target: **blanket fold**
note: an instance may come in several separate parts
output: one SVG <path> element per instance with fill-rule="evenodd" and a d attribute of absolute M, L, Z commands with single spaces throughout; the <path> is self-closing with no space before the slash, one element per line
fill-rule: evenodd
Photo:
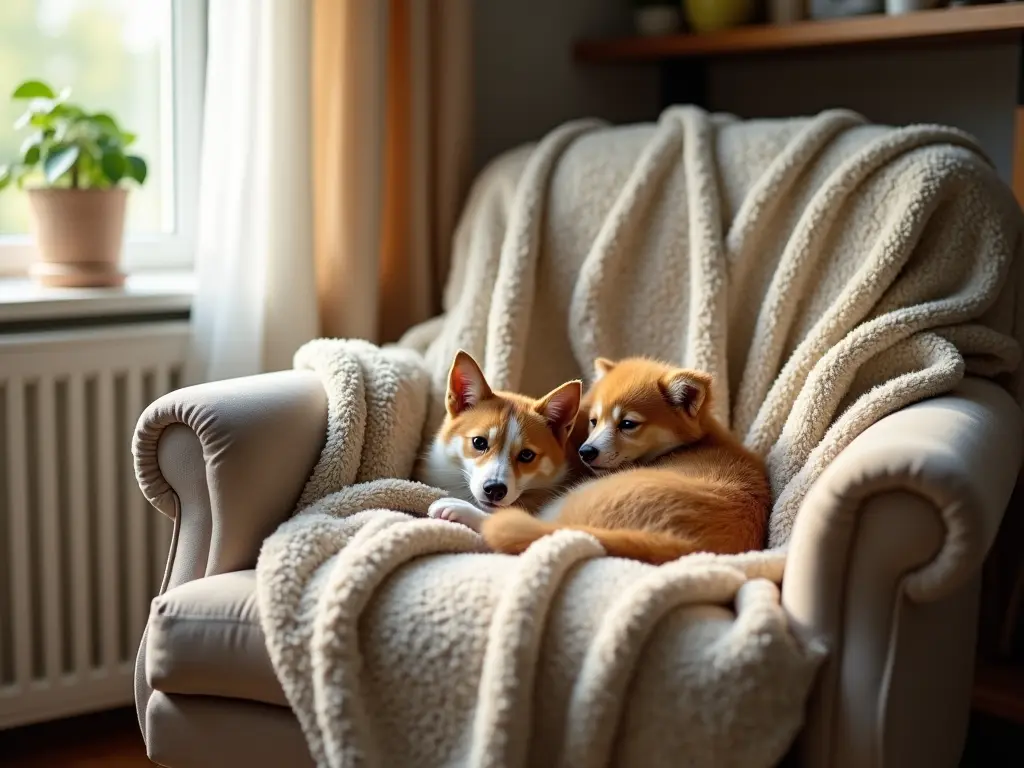
<path fill-rule="evenodd" d="M 352 340 L 318 340 L 298 351 L 295 366 L 317 370 L 329 394 L 328 439 L 293 517 L 265 542 L 257 568 L 257 600 L 272 662 L 320 766 L 666 765 L 774 765 L 800 729 L 805 701 L 824 650 L 815 640 L 793 635 L 778 602 L 787 542 L 807 491 L 836 455 L 869 425 L 912 402 L 951 390 L 964 375 L 1008 376 L 1019 367 L 1006 277 L 1021 245 L 1021 211 L 969 136 L 933 125 L 896 129 L 868 125 L 856 114 L 834 110 L 809 119 L 746 122 L 675 106 L 654 125 L 611 127 L 597 121 L 569 122 L 534 145 L 505 154 L 484 171 L 470 195 L 456 238 L 444 315 L 412 330 L 398 345 L 382 348 Z M 644 354 L 707 370 L 716 377 L 718 415 L 768 461 L 773 494 L 769 550 L 732 557 L 693 555 L 659 568 L 606 557 L 594 538 L 570 530 L 542 539 L 519 558 L 484 553 L 481 538 L 464 527 L 420 517 L 443 492 L 407 479 L 441 418 L 448 365 L 459 347 L 480 359 L 493 386 L 539 394 L 590 371 L 592 358 Z M 968 577 L 957 538 L 953 537 L 919 580 L 923 600 Z"/>

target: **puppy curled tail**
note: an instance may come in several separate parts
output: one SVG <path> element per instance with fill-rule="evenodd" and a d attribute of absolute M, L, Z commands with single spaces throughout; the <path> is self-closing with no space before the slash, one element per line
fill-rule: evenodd
<path fill-rule="evenodd" d="M 631 559 L 657 565 L 675 560 L 680 557 L 702 550 L 691 541 L 665 533 L 623 529 L 606 529 L 581 525 L 568 525 L 541 521 L 522 510 L 508 509 L 491 515 L 483 524 L 482 534 L 487 544 L 493 551 L 508 554 L 520 554 L 539 538 L 559 530 L 576 530 L 585 532 L 595 537 L 602 545 L 609 556 Z"/>

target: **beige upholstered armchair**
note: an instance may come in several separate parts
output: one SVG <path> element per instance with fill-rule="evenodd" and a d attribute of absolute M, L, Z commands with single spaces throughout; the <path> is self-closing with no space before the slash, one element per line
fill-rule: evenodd
<path fill-rule="evenodd" d="M 916 404 L 877 422 L 841 453 L 804 502 L 815 513 L 798 517 L 783 586 L 783 604 L 797 623 L 824 633 L 833 650 L 818 679 L 795 755 L 806 766 L 954 766 L 962 749 L 969 709 L 982 556 L 993 540 L 1021 465 L 1024 436 L 1020 410 L 1006 392 L 986 381 L 967 379 L 954 393 Z M 174 518 L 175 532 L 162 595 L 155 600 L 137 661 L 136 694 L 138 715 L 151 758 L 166 766 L 300 766 L 310 761 L 300 729 L 275 678 L 259 628 L 253 568 L 262 542 L 289 514 L 319 454 L 326 429 L 326 397 L 319 379 L 310 372 L 282 372 L 177 390 L 150 405 L 138 427 L 153 451 L 140 459 L 140 473 L 168 489 L 160 512 Z M 960 533 L 972 540 L 979 573 L 943 599 L 921 603 L 905 590 L 906 578 L 937 555 L 950 509 L 965 509 L 971 526 Z"/>
<path fill-rule="evenodd" d="M 1010 499 L 1024 457 L 1024 426 L 1017 400 L 997 384 L 962 372 L 1012 371 L 1010 332 L 1021 338 L 1022 303 L 997 286 L 1020 289 L 1020 209 L 964 136 L 935 128 L 883 129 L 842 111 L 798 121 L 731 122 L 682 107 L 666 111 L 657 125 L 609 128 L 583 121 L 556 129 L 530 152 L 511 153 L 480 175 L 456 239 L 444 321 L 429 325 L 431 382 L 443 381 L 455 344 L 487 334 L 488 367 L 529 393 L 541 385 L 515 379 L 513 360 L 563 381 L 599 355 L 661 353 L 709 361 L 704 368 L 765 385 L 746 392 L 744 409 L 786 411 L 795 428 L 779 432 L 793 444 L 802 425 L 846 424 L 843 434 L 820 431 L 820 459 L 792 505 L 779 607 L 795 631 L 822 638 L 830 654 L 817 675 L 792 759 L 811 768 L 939 768 L 959 763 L 971 699 L 981 568 Z M 135 443 L 137 473 L 146 495 L 176 526 L 162 593 L 155 599 L 138 658 L 135 695 L 150 757 L 166 766 L 297 766 L 312 763 L 302 730 L 275 675 L 261 628 L 255 569 L 262 544 L 292 513 L 328 438 L 328 401 L 338 410 L 338 394 L 317 373 L 295 370 L 182 389 L 155 401 L 140 418 Z M 907 391 L 906 362 L 945 370 L 939 387 Z M 915 322 L 934 330 L 916 337 L 916 357 L 903 345 Z M 776 753 L 798 726 L 802 689 Z M 338 437 L 334 418 L 329 446 L 354 444 L 351 430 Z M 864 419 L 857 395 L 871 394 L 877 409 Z M 264 616 L 276 641 L 278 609 Z M 984 351 L 1005 352 L 1002 368 Z M 347 578 L 356 570 L 334 569 L 330 577 Z M 437 531 L 417 520 L 405 529 Z M 423 567 L 442 566 L 455 558 L 438 558 Z M 423 672 L 412 656 L 410 676 Z"/>

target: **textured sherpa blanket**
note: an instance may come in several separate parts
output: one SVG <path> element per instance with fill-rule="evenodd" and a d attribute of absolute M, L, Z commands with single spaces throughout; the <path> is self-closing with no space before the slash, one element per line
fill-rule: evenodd
<path fill-rule="evenodd" d="M 797 733 L 822 648 L 791 633 L 777 599 L 790 531 L 807 489 L 837 453 L 870 424 L 910 402 L 950 390 L 967 371 L 991 376 L 1016 368 L 1003 284 L 1020 241 L 1021 212 L 969 137 L 945 128 L 875 128 L 849 112 L 829 112 L 812 119 L 748 122 L 673 107 L 656 124 L 613 128 L 591 121 L 571 123 L 493 163 L 477 180 L 459 228 L 443 316 L 412 330 L 399 345 L 382 349 L 362 342 L 321 340 L 300 349 L 295 366 L 319 371 L 329 395 L 328 439 L 294 516 L 265 542 L 257 567 L 259 612 L 273 664 L 320 766 L 774 765 Z M 691 556 L 658 568 L 609 558 L 588 535 L 568 531 L 542 539 L 521 557 L 486 554 L 470 529 L 421 516 L 443 492 L 405 479 L 439 419 L 447 369 L 457 347 L 482 360 L 491 385 L 537 394 L 589 371 L 593 357 L 646 354 L 708 370 L 716 376 L 718 414 L 768 460 L 774 498 L 769 551 L 737 557 Z M 912 575 L 908 588 L 923 598 L 958 581 L 970 543 L 951 519 L 946 547 L 931 565 Z"/>

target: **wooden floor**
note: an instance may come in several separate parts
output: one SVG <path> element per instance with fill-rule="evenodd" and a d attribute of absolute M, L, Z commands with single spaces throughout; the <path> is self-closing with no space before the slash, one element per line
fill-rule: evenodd
<path fill-rule="evenodd" d="M 134 708 L 125 708 L 103 713 L 4 731 L 0 731 L 0 766 L 5 768 L 142 768 L 156 765 L 147 759 Z"/>
<path fill-rule="evenodd" d="M 971 719 L 966 746 L 960 764 L 960 768 L 1019 768 L 1024 765 L 1024 726 L 1017 723 L 974 712 Z"/>
<path fill-rule="evenodd" d="M 5 768 L 141 768 L 154 765 L 146 756 L 133 709 L 124 709 L 57 722 L 0 732 L 0 767 Z M 972 718 L 967 744 L 960 766 L 964 768 L 1020 768 L 1024 763 L 1024 727 L 980 715 Z"/>

